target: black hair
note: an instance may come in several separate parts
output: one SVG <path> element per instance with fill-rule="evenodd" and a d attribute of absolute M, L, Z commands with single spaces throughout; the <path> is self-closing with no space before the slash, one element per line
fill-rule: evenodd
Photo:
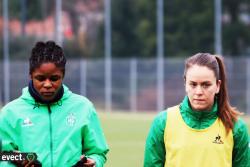
<path fill-rule="evenodd" d="M 29 72 L 30 76 L 35 69 L 40 67 L 42 63 L 53 63 L 62 70 L 64 76 L 65 72 L 66 58 L 64 55 L 63 49 L 53 41 L 49 41 L 45 42 L 40 41 L 35 44 L 35 45 L 32 49 L 30 58 L 29 59 L 29 66 L 30 64 Z"/>

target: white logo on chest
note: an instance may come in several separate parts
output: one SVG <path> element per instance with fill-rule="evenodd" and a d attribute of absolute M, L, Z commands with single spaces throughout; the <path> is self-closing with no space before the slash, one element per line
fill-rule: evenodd
<path fill-rule="evenodd" d="M 74 114 L 73 113 L 69 113 L 69 114 L 66 118 L 66 124 L 70 126 L 74 126 L 76 121 L 76 118 Z"/>
<path fill-rule="evenodd" d="M 28 117 L 24 119 L 22 125 L 23 126 L 33 126 L 33 124 L 30 119 L 30 117 L 29 119 Z"/>

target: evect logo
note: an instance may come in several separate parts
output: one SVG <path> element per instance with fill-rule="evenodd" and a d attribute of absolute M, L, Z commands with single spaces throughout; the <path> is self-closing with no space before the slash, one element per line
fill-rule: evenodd
<path fill-rule="evenodd" d="M 24 161 L 26 160 L 30 162 L 31 161 L 33 161 L 37 159 L 37 157 L 36 153 L 29 153 L 13 152 L 1 152 L 0 155 L 0 161 Z"/>

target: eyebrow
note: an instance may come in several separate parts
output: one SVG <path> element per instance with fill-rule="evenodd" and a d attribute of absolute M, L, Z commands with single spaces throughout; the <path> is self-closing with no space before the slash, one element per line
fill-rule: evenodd
<path fill-rule="evenodd" d="M 211 83 L 211 81 L 203 81 L 205 82 L 201 82 L 201 84 Z M 188 81 L 191 83 L 198 83 L 200 82 L 192 81 Z"/>
<path fill-rule="evenodd" d="M 41 73 L 34 75 L 35 76 L 42 76 L 49 77 L 47 75 L 43 74 L 39 74 Z M 50 77 L 53 76 L 61 76 L 58 74 L 52 74 L 54 75 L 50 75 Z"/>
<path fill-rule="evenodd" d="M 56 77 L 57 78 L 61 78 L 63 77 L 57 74 L 48 76 L 46 75 L 40 74 L 36 74 L 38 75 L 34 75 L 34 78 L 38 79 L 38 80 L 42 78 L 42 79 L 46 79 L 46 78 L 50 79 Z"/>

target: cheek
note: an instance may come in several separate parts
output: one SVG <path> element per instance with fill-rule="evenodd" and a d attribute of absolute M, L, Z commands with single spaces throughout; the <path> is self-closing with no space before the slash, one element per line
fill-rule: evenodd
<path fill-rule="evenodd" d="M 59 89 L 60 88 L 62 84 L 62 80 L 59 80 L 53 84 L 53 86 L 55 89 Z"/>
<path fill-rule="evenodd" d="M 41 83 L 35 80 L 33 80 L 33 85 L 37 92 L 38 91 L 41 89 L 42 85 Z"/>
<path fill-rule="evenodd" d="M 185 85 L 185 91 L 188 92 L 188 87 L 185 83 L 184 87 Z"/>
<path fill-rule="evenodd" d="M 207 91 L 210 96 L 211 94 L 211 96 L 216 94 L 218 91 L 218 90 L 217 86 L 212 87 L 211 89 L 207 89 L 209 90 Z"/>
<path fill-rule="evenodd" d="M 215 89 L 208 91 L 207 90 L 206 96 L 208 100 L 208 104 L 209 103 L 213 104 L 214 103 L 214 99 L 216 94 L 216 87 Z"/>
<path fill-rule="evenodd" d="M 192 91 L 190 87 L 189 86 L 185 86 L 186 95 L 187 94 L 192 94 Z"/>

